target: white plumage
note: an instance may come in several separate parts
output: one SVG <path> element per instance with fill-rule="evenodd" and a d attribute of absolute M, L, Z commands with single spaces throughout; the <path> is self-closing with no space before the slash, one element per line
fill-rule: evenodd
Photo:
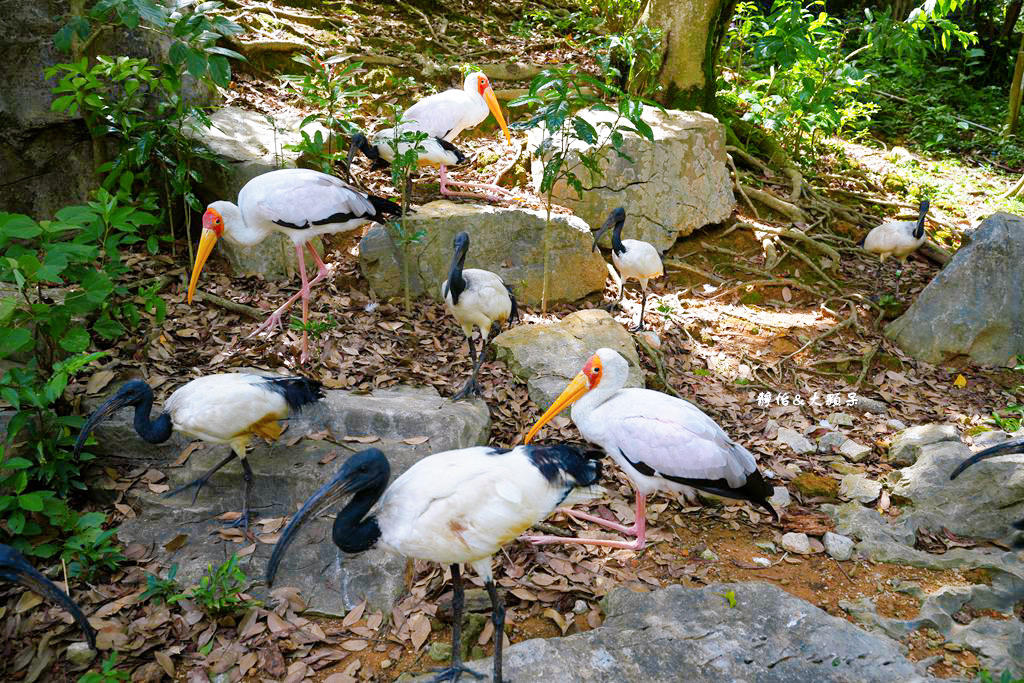
<path fill-rule="evenodd" d="M 386 214 L 399 215 L 400 207 L 382 198 L 362 193 L 338 178 L 314 170 L 293 168 L 273 171 L 254 177 L 240 190 L 237 205 L 228 201 L 217 201 L 210 204 L 203 217 L 203 229 L 188 289 L 187 300 L 191 303 L 201 271 L 218 238 L 222 236 L 232 242 L 246 246 L 258 244 L 274 232 L 287 235 L 294 243 L 302 285 L 299 292 L 290 298 L 251 334 L 255 334 L 280 326 L 283 313 L 301 296 L 303 303 L 303 323 L 308 323 L 308 305 L 311 287 L 328 276 L 329 272 L 318 254 L 309 241 L 319 235 L 350 231 L 373 221 L 384 222 Z M 318 274 L 308 282 L 304 261 L 304 245 L 308 248 L 318 267 Z M 308 360 L 308 339 L 304 330 L 301 362 Z"/>
<path fill-rule="evenodd" d="M 472 376 L 465 386 L 454 398 L 459 399 L 480 391 L 476 383 L 477 373 L 487 347 L 492 325 L 503 325 L 507 320 L 518 318 L 516 301 L 511 291 L 497 274 L 483 269 L 464 269 L 464 262 L 469 249 L 470 240 L 467 232 L 459 232 L 454 239 L 454 254 L 448 277 L 441 285 L 441 294 L 447 309 L 459 324 L 467 338 L 473 369 Z M 482 341 L 478 359 L 473 342 L 473 327 L 479 328 Z"/>
<path fill-rule="evenodd" d="M 572 403 L 571 418 L 583 437 L 602 448 L 622 468 L 634 485 L 637 495 L 637 514 L 633 527 L 609 523 L 602 519 L 576 512 L 570 514 L 636 536 L 635 542 L 579 540 L 586 543 L 638 549 L 643 548 L 645 535 L 645 497 L 659 490 L 670 490 L 694 499 L 696 489 L 724 496 L 749 500 L 776 514 L 767 500 L 774 493 L 758 471 L 755 457 L 741 445 L 734 442 L 717 423 L 689 402 L 647 389 L 624 388 L 628 375 L 628 362 L 613 349 L 601 348 L 589 359 L 583 369 L 530 430 L 523 441 L 528 443 L 544 424 Z M 557 537 L 537 537 L 534 542 L 556 542 Z"/>
<path fill-rule="evenodd" d="M 896 296 L 899 296 L 899 283 L 902 272 L 903 263 L 908 256 L 915 251 L 925 242 L 926 238 L 924 227 L 925 219 L 929 206 L 929 200 L 923 200 L 919 206 L 919 218 L 915 221 L 893 221 L 874 227 L 859 244 L 866 250 L 879 256 L 879 266 L 876 272 L 875 283 L 876 292 L 879 282 L 878 275 L 886 258 L 891 256 L 901 261 L 896 284 Z"/>
<path fill-rule="evenodd" d="M 637 280 L 642 288 L 642 299 L 640 319 L 637 329 L 644 330 L 644 315 L 647 292 L 648 280 L 663 276 L 663 265 L 660 253 L 652 244 L 639 240 L 630 239 L 622 240 L 621 235 L 625 218 L 625 210 L 620 207 L 611 211 L 601 229 L 596 233 L 592 249 L 596 249 L 598 241 L 608 229 L 612 227 L 612 261 L 620 277 L 618 298 L 615 305 L 619 304 L 623 297 L 625 282 L 630 279 Z"/>
<path fill-rule="evenodd" d="M 419 144 L 425 148 L 420 154 L 420 165 L 437 165 L 440 171 L 440 193 L 447 196 L 464 196 L 480 198 L 479 194 L 449 191 L 449 187 L 456 186 L 485 191 L 487 198 L 496 199 L 495 194 L 510 194 L 506 190 L 492 183 L 448 182 L 446 167 L 464 162 L 465 156 L 451 144 L 463 130 L 476 127 L 492 113 L 504 133 L 507 142 L 512 142 L 507 126 L 487 76 L 481 72 L 472 72 L 466 76 L 463 89 L 450 89 L 419 100 L 403 114 L 401 122 L 397 127 L 399 132 L 410 131 L 427 133 L 428 138 Z M 387 140 L 395 135 L 395 127 L 375 133 L 371 144 L 361 135 L 353 136 L 352 144 L 377 164 L 391 163 L 396 155 Z M 410 144 L 398 143 L 399 153 L 409 150 Z M 350 161 L 354 152 L 350 151 Z"/>
<path fill-rule="evenodd" d="M 246 458 L 246 450 L 253 436 L 259 436 L 269 441 L 275 441 L 281 434 L 280 420 L 303 407 L 323 397 L 320 382 L 302 377 L 265 376 L 245 373 L 221 373 L 194 379 L 173 392 L 155 420 L 150 418 L 155 396 L 150 386 L 139 379 L 128 382 L 92 413 L 83 426 L 75 447 L 76 456 L 83 446 L 91 430 L 108 415 L 126 406 L 134 406 L 134 427 L 139 436 L 149 443 L 161 443 L 167 440 L 173 431 L 214 444 L 230 444 L 232 453 L 201 477 L 168 493 L 173 495 L 194 485 L 196 494 L 214 473 L 236 456 L 242 460 L 245 484 L 242 522 L 247 526 L 252 470 Z"/>
<path fill-rule="evenodd" d="M 291 521 L 275 547 L 267 569 L 267 585 L 271 585 L 286 547 L 304 522 L 350 493 L 353 499 L 338 512 L 332 530 L 333 541 L 344 553 L 359 553 L 376 546 L 412 558 L 423 559 L 451 565 L 454 585 L 453 656 L 449 677 L 465 671 L 459 653 L 463 590 L 459 564 L 470 564 L 483 580 L 492 600 L 495 629 L 494 680 L 501 681 L 501 644 L 505 611 L 494 582 L 491 557 L 504 544 L 545 518 L 562 502 L 591 499 L 601 493 L 595 485 L 600 469 L 599 464 L 567 446 L 542 447 L 520 446 L 512 450 L 476 447 L 438 453 L 419 460 L 385 490 L 390 470 L 386 457 L 376 448 L 353 455 L 333 479 L 313 495 Z"/>

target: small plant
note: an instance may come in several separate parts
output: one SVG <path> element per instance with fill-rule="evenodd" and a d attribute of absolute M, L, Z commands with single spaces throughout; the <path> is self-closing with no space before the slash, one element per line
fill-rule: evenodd
<path fill-rule="evenodd" d="M 304 324 L 299 316 L 291 316 L 289 328 L 301 332 L 305 332 L 314 339 L 319 339 L 322 335 L 338 326 L 337 321 L 329 314 L 326 321 L 319 321 L 311 320 Z"/>
<path fill-rule="evenodd" d="M 610 33 L 620 33 L 634 27 L 647 3 L 643 0 L 578 0 L 581 9 L 588 14 L 601 17 Z"/>
<path fill-rule="evenodd" d="M 178 564 L 173 564 L 168 571 L 167 578 L 161 579 L 156 575 L 148 573 L 146 577 L 147 583 L 147 588 L 143 593 L 139 595 L 138 601 L 143 602 L 152 599 L 158 603 L 166 602 L 179 591 L 179 585 L 175 578 L 178 568 Z"/>
<path fill-rule="evenodd" d="M 662 61 L 662 53 L 661 44 L 663 33 L 661 29 L 648 27 L 644 24 L 639 24 L 623 32 L 600 36 L 592 40 L 590 44 L 594 50 L 594 55 L 607 83 L 636 96 L 651 98 L 662 88 L 657 80 Z"/>
<path fill-rule="evenodd" d="M 1010 404 L 1003 409 L 1002 413 L 997 410 L 993 410 L 991 416 L 992 422 L 1000 429 L 1006 432 L 1017 432 L 1024 424 L 1024 405 L 1020 404 Z M 1016 417 L 1011 414 L 1016 412 Z"/>
<path fill-rule="evenodd" d="M 131 680 L 131 672 L 117 669 L 118 653 L 114 650 L 107 658 L 102 661 L 100 671 L 89 671 L 79 677 L 78 683 L 115 683 Z"/>
<path fill-rule="evenodd" d="M 178 594 L 170 597 L 167 602 L 173 604 L 185 598 L 189 598 L 210 615 L 215 618 L 237 613 L 257 604 L 258 601 L 244 598 L 240 595 L 249 581 L 245 573 L 238 565 L 238 556 L 233 553 L 230 558 L 215 569 L 210 564 L 207 574 L 200 578 L 199 584 L 191 588 L 189 594 Z"/>
<path fill-rule="evenodd" d="M 978 674 L 977 679 L 978 683 L 1024 683 L 1024 678 L 1018 676 L 1008 670 L 1004 670 L 998 678 L 994 678 L 992 674 L 986 669 L 982 669 Z"/>

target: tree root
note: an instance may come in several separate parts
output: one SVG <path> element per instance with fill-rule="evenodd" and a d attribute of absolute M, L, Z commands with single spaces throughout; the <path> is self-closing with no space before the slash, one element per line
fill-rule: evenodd
<path fill-rule="evenodd" d="M 861 358 L 862 368 L 857 380 L 854 384 L 854 388 L 858 388 L 863 383 L 870 368 L 871 362 L 881 346 L 881 342 L 878 342 Z"/>
<path fill-rule="evenodd" d="M 666 268 L 673 268 L 690 271 L 716 284 L 722 284 L 725 280 L 709 272 L 680 260 L 672 259 L 665 259 L 663 262 Z"/>
<path fill-rule="evenodd" d="M 726 157 L 729 165 L 732 170 L 733 175 L 734 189 L 738 192 L 752 212 L 757 220 L 761 220 L 759 213 L 745 192 L 743 186 L 740 182 L 738 173 L 733 159 L 731 155 L 727 153 Z"/>
<path fill-rule="evenodd" d="M 793 357 L 820 341 L 828 337 L 853 324 L 856 317 L 856 308 L 851 311 L 850 316 L 816 336 L 795 351 L 781 358 L 775 365 L 778 365 L 787 360 Z"/>
<path fill-rule="evenodd" d="M 808 223 L 808 216 L 802 209 L 787 201 L 781 199 L 766 191 L 754 188 L 738 183 L 741 190 L 754 199 L 780 214 L 785 216 L 795 223 Z"/>

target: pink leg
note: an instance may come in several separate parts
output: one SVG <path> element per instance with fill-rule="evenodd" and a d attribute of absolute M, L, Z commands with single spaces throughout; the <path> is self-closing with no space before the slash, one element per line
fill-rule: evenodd
<path fill-rule="evenodd" d="M 310 288 L 324 279 L 329 275 L 329 271 L 311 243 L 308 247 L 318 266 L 318 274 L 304 286 L 305 291 L 302 289 L 291 297 L 247 337 L 250 338 L 256 335 L 282 326 L 281 319 L 284 313 L 299 299 L 309 295 Z M 305 274 L 304 259 L 301 246 L 296 246 L 297 259 L 299 263 L 303 281 L 305 280 Z"/>
<path fill-rule="evenodd" d="M 486 199 L 489 201 L 499 201 L 504 198 L 493 193 L 497 193 L 506 197 L 514 195 L 512 193 L 494 184 L 472 183 L 467 182 L 449 183 L 445 166 L 441 165 L 439 170 L 440 182 L 440 193 L 445 196 L 467 197 L 469 198 Z M 484 190 L 486 194 L 456 192 L 448 189 L 448 186 L 480 189 Z"/>
<path fill-rule="evenodd" d="M 567 510 L 562 510 L 577 519 L 584 519 L 621 532 L 636 537 L 634 541 L 619 541 L 602 539 L 570 538 L 555 536 L 524 536 L 520 538 L 534 544 L 562 543 L 583 544 L 637 550 L 641 550 L 645 547 L 646 513 L 646 495 L 636 494 L 636 518 L 634 523 L 630 528 L 594 516 Z"/>

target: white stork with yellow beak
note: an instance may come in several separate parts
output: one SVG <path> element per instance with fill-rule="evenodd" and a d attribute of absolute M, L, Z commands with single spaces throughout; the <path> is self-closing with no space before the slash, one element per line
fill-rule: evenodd
<path fill-rule="evenodd" d="M 268 172 L 253 178 L 240 190 L 237 205 L 228 201 L 216 201 L 209 205 L 203 217 L 203 229 L 188 289 L 187 300 L 191 303 L 201 271 L 217 240 L 222 237 L 236 244 L 250 246 L 256 245 L 275 232 L 285 235 L 294 242 L 302 285 L 299 292 L 292 296 L 249 336 L 280 327 L 282 314 L 301 296 L 303 304 L 303 325 L 307 323 L 311 287 L 326 278 L 329 272 L 316 250 L 308 243 L 316 236 L 350 231 L 371 222 L 383 222 L 386 215 L 400 215 L 401 208 L 389 200 L 360 192 L 340 179 L 314 170 L 290 168 Z M 303 248 L 307 246 L 318 267 L 318 273 L 311 281 L 307 278 Z M 303 364 L 309 358 L 307 334 L 304 329 L 301 360 Z"/>
<path fill-rule="evenodd" d="M 601 348 L 591 357 L 580 372 L 525 436 L 524 443 L 529 443 L 543 426 L 571 403 L 571 418 L 583 437 L 589 442 L 599 445 L 624 471 L 634 486 L 637 504 L 634 524 L 629 527 L 575 511 L 565 510 L 573 517 L 593 522 L 635 537 L 635 542 L 588 539 L 567 539 L 556 536 L 526 537 L 533 543 L 572 542 L 638 550 L 644 548 L 646 497 L 659 490 L 675 491 L 689 498 L 695 497 L 695 489 L 726 497 L 747 500 L 766 509 L 777 519 L 777 514 L 768 501 L 774 489 L 765 482 L 751 453 L 730 438 L 718 424 L 690 402 L 655 391 L 637 388 L 624 388 L 628 374 L 628 362 L 613 349 Z"/>
<path fill-rule="evenodd" d="M 463 89 L 450 89 L 419 100 L 403 114 L 398 131 L 414 131 L 426 133 L 429 137 L 420 144 L 425 148 L 420 157 L 421 165 L 435 165 L 439 167 L 440 179 L 440 194 L 447 196 L 481 197 L 479 193 L 452 192 L 448 187 L 459 187 L 484 191 L 488 199 L 496 200 L 496 195 L 510 195 L 508 191 L 493 183 L 448 182 L 446 166 L 460 163 L 466 158 L 452 143 L 463 130 L 476 127 L 491 113 L 503 131 L 507 142 L 511 143 L 509 131 L 487 76 L 481 72 L 473 72 L 466 76 Z M 394 159 L 395 152 L 388 140 L 394 137 L 395 129 L 391 128 L 375 134 L 371 143 L 362 135 L 353 136 L 352 144 L 373 161 L 375 167 L 387 165 Z M 404 152 L 408 145 L 400 142 L 398 152 Z"/>

